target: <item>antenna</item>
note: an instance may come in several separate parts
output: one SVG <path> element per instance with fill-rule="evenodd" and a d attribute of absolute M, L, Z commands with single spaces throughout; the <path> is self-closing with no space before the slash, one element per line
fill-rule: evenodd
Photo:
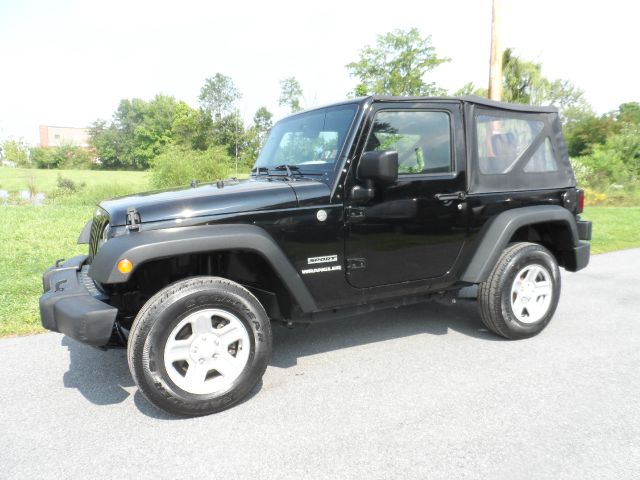
<path fill-rule="evenodd" d="M 235 125 L 236 129 L 235 136 L 235 177 L 238 178 L 238 140 L 239 128 L 238 123 L 240 112 L 239 114 L 239 109 L 236 108 L 236 112 Z"/>

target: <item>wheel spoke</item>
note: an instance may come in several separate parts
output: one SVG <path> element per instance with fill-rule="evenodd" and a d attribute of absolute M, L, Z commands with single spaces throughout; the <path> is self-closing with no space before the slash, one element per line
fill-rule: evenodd
<path fill-rule="evenodd" d="M 519 317 L 523 316 L 524 312 L 527 307 L 527 305 L 523 303 L 522 302 L 522 298 L 518 295 L 515 300 L 512 304 L 512 307 L 515 314 Z"/>
<path fill-rule="evenodd" d="M 544 301 L 539 302 L 533 298 L 528 306 L 528 310 L 531 318 L 537 320 L 542 317 L 544 313 L 543 309 L 545 304 Z"/>
<path fill-rule="evenodd" d="M 244 362 L 242 362 L 228 353 L 225 352 L 216 358 L 212 362 L 212 367 L 219 372 L 222 376 L 227 377 L 236 377 L 240 372 L 238 371 L 244 367 Z"/>
<path fill-rule="evenodd" d="M 191 321 L 192 330 L 195 335 L 200 335 L 210 333 L 213 329 L 211 319 L 208 315 L 199 315 Z"/>
<path fill-rule="evenodd" d="M 542 296 L 547 296 L 551 295 L 552 291 L 552 287 L 550 282 L 546 281 L 542 281 L 535 284 L 535 289 L 536 299 Z"/>
<path fill-rule="evenodd" d="M 536 279 L 538 276 L 540 272 L 540 268 L 536 266 L 532 266 L 529 270 L 526 275 L 526 281 L 530 282 L 535 283 Z"/>
<path fill-rule="evenodd" d="M 237 324 L 230 323 L 224 327 L 215 331 L 219 338 L 222 344 L 227 347 L 232 344 L 238 341 L 243 339 L 244 335 L 242 330 Z"/>
<path fill-rule="evenodd" d="M 190 357 L 190 346 L 191 342 L 188 340 L 175 340 L 167 344 L 167 348 L 165 354 L 171 363 L 176 361 L 183 360 L 188 360 Z"/>
<path fill-rule="evenodd" d="M 208 366 L 191 361 L 188 368 L 184 379 L 187 385 L 188 385 L 195 391 L 199 390 L 202 386 L 205 381 L 206 376 L 209 370 Z"/>

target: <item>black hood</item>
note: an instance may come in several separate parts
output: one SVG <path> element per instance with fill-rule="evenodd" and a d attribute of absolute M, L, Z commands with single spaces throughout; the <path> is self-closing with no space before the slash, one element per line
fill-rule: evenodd
<path fill-rule="evenodd" d="M 111 226 L 121 226 L 126 224 L 126 213 L 128 208 L 135 208 L 138 212 L 142 223 L 246 212 L 291 208 L 306 204 L 310 205 L 328 202 L 329 188 L 326 184 L 311 180 L 290 181 L 273 179 L 253 179 L 237 182 L 225 182 L 223 188 L 213 184 L 206 184 L 193 188 L 185 188 L 143 193 L 104 201 L 100 203 L 101 207 L 109 213 Z"/>

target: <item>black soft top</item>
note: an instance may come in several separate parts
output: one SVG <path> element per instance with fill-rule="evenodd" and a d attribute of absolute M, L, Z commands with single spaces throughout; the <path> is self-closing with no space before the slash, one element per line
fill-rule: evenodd
<path fill-rule="evenodd" d="M 418 96 L 385 96 L 373 95 L 375 96 L 363 97 L 357 100 L 365 101 L 369 99 L 382 102 L 405 102 L 432 101 L 436 102 L 441 101 L 455 101 L 483 106 L 498 109 L 513 111 L 532 113 L 557 113 L 558 109 L 553 106 L 535 106 L 510 103 L 492 100 L 477 96 L 444 96 L 440 97 Z"/>
<path fill-rule="evenodd" d="M 467 144 L 467 175 L 468 189 L 470 193 L 485 193 L 570 188 L 576 185 L 563 134 L 557 107 L 550 106 L 535 106 L 516 104 L 491 100 L 477 96 L 444 96 L 440 97 L 418 96 L 384 96 L 374 95 L 356 98 L 319 107 L 323 108 L 354 104 L 364 107 L 374 102 L 403 103 L 411 104 L 453 102 L 460 103 L 464 110 L 465 124 L 465 136 Z M 542 125 L 528 142 L 526 148 L 515 157 L 494 152 L 481 158 L 480 151 L 482 146 L 478 139 L 478 122 L 485 118 L 495 117 L 495 120 L 508 119 L 531 121 Z M 498 143 L 515 144 L 516 139 L 513 134 L 496 132 Z M 547 156 L 550 163 L 545 165 Z M 487 167 L 486 162 L 494 162 Z M 542 164 L 538 157 L 543 157 Z M 532 160 L 534 156 L 539 160 Z M 537 162 L 537 166 L 531 164 Z"/>
<path fill-rule="evenodd" d="M 322 109 L 341 105 L 356 104 L 362 105 L 374 102 L 405 103 L 428 102 L 457 102 L 471 106 L 473 105 L 508 111 L 527 113 L 558 114 L 558 109 L 553 106 L 535 106 L 511 103 L 492 100 L 482 97 L 470 95 L 471 96 L 398 96 L 370 95 L 322 105 L 298 112 L 293 113 L 283 118 L 292 117 L 309 111 Z"/>

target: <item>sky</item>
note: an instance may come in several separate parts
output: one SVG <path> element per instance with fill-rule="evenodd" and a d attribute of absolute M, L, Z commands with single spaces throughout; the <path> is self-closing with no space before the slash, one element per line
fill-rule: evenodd
<path fill-rule="evenodd" d="M 59 0 L 0 0 L 0 140 L 17 137 L 37 145 L 39 124 L 83 127 L 99 118 L 110 119 L 122 98 L 150 98 L 162 92 L 195 106 L 204 79 L 219 72 L 232 77 L 243 96 L 238 106 L 247 122 L 263 104 L 279 118 L 287 112 L 277 106 L 280 79 L 295 75 L 306 93 L 303 104 L 307 108 L 344 99 L 356 83 L 345 68 L 365 45 L 375 44 L 376 36 L 397 29 L 419 28 L 423 35 L 430 35 L 439 56 L 451 57 L 451 62 L 438 67 L 428 78 L 452 92 L 471 80 L 478 86 L 487 86 L 491 27 L 491 0 L 350 1 L 217 1 Z M 638 22 L 640 3 L 618 0 L 597 1 L 545 0 L 527 1 L 503 0 L 502 38 L 504 46 L 513 48 L 518 56 L 542 63 L 545 77 L 567 79 L 585 91 L 587 99 L 599 113 L 609 112 L 625 101 L 640 101 L 640 75 Z"/>

